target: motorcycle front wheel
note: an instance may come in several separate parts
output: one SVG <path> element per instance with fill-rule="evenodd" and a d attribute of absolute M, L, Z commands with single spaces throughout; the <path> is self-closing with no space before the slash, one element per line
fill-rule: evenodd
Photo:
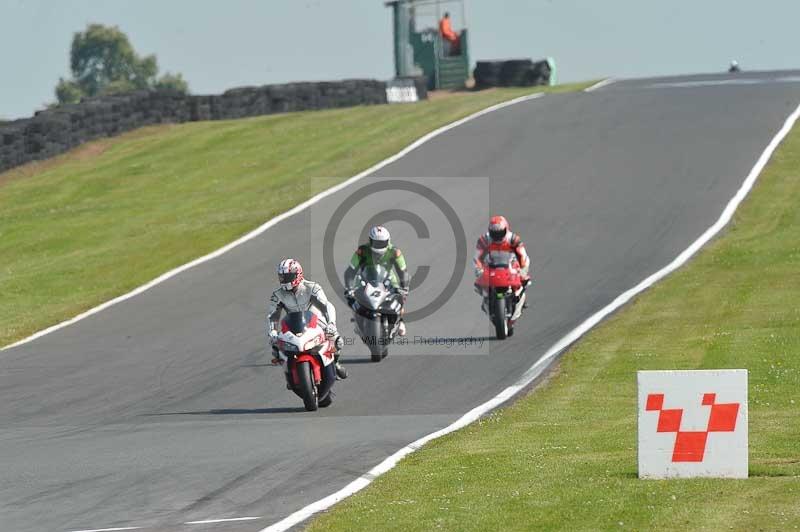
<path fill-rule="evenodd" d="M 297 385 L 298 391 L 303 400 L 306 411 L 316 411 L 318 408 L 318 403 L 317 390 L 313 380 L 313 373 L 309 362 L 302 362 L 297 365 L 298 384 Z"/>
<path fill-rule="evenodd" d="M 385 344 L 382 332 L 382 325 L 380 320 L 375 318 L 366 320 L 364 329 L 366 330 L 363 340 L 367 344 L 370 351 L 372 362 L 380 362 L 386 355 L 389 347 Z"/>
<path fill-rule="evenodd" d="M 495 329 L 497 339 L 501 340 L 506 338 L 508 331 L 507 327 L 508 323 L 506 315 L 506 303 L 505 298 L 498 298 L 495 294 L 491 301 L 492 309 L 492 319 Z"/>

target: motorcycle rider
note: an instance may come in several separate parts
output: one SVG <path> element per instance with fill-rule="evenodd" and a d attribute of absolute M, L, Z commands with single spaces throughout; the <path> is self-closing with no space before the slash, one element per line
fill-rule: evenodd
<path fill-rule="evenodd" d="M 304 279 L 302 266 L 297 260 L 289 258 L 281 261 L 277 268 L 280 287 L 273 291 L 271 296 L 267 318 L 268 324 L 268 335 L 273 351 L 272 364 L 278 364 L 282 363 L 277 353 L 277 342 L 279 321 L 282 311 L 291 312 L 305 312 L 313 307 L 324 321 L 323 327 L 327 337 L 333 341 L 335 349 L 334 359 L 337 379 L 347 379 L 347 373 L 339 360 L 343 343 L 336 326 L 336 309 L 326 296 L 322 288 L 318 283 Z"/>
<path fill-rule="evenodd" d="M 489 254 L 494 251 L 511 252 L 515 253 L 519 263 L 522 286 L 515 295 L 517 302 L 521 299 L 522 295 L 530 284 L 531 280 L 529 272 L 530 266 L 530 260 L 520 236 L 510 230 L 510 225 L 504 216 L 495 215 L 490 218 L 488 229 L 477 241 L 474 262 L 476 280 L 483 274 L 484 266 L 484 261 Z M 527 302 L 523 304 L 523 308 L 527 307 Z M 476 284 L 476 289 L 480 290 Z"/>
<path fill-rule="evenodd" d="M 344 274 L 345 298 L 351 303 L 354 292 L 353 284 L 357 273 L 366 266 L 382 266 L 391 273 L 390 278 L 393 288 L 402 296 L 402 305 L 399 313 L 398 336 L 406 336 L 406 326 L 402 317 L 409 290 L 409 279 L 406 262 L 401 250 L 391 243 L 389 230 L 382 226 L 373 226 L 369 232 L 369 242 L 359 246 L 352 256 L 350 264 Z"/>

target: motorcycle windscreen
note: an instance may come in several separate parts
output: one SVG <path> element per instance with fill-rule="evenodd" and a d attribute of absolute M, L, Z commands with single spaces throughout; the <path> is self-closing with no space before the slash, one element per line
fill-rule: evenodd
<path fill-rule="evenodd" d="M 373 286 L 379 286 L 389 279 L 390 273 L 381 265 L 371 265 L 364 267 L 360 274 L 360 277 L 362 281 Z"/>
<path fill-rule="evenodd" d="M 487 265 L 497 268 L 508 268 L 509 266 L 516 257 L 514 253 L 510 251 L 494 250 L 490 251 L 485 261 Z"/>
<path fill-rule="evenodd" d="M 359 304 L 371 311 L 377 310 L 381 306 L 388 294 L 388 290 L 391 284 L 389 274 L 385 267 L 378 265 L 371 265 L 362 269 L 357 280 L 357 288 L 355 297 Z"/>
<path fill-rule="evenodd" d="M 284 319 L 285 322 L 291 332 L 296 335 L 302 334 L 305 330 L 308 322 L 307 312 L 289 312 Z"/>

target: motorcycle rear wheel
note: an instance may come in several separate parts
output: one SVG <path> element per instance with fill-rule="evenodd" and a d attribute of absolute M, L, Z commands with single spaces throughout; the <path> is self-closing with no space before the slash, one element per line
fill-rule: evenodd
<path fill-rule="evenodd" d="M 325 408 L 331 405 L 332 401 L 332 394 L 330 391 L 327 396 L 324 398 L 318 401 L 318 406 L 321 408 Z"/>
<path fill-rule="evenodd" d="M 312 370 L 309 362 L 302 362 L 297 365 L 298 383 L 297 388 L 303 400 L 306 411 L 316 411 L 318 408 L 318 401 L 317 390 L 313 380 Z"/>
<path fill-rule="evenodd" d="M 375 346 L 371 348 L 371 362 L 379 362 L 388 355 L 388 347 L 384 346 Z"/>

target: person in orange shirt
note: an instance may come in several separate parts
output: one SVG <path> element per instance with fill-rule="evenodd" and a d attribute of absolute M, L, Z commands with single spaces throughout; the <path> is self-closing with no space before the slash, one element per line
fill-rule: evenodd
<path fill-rule="evenodd" d="M 454 56 L 455 55 L 460 55 L 460 40 L 459 35 L 454 32 L 451 25 L 450 15 L 449 12 L 445 12 L 443 18 L 440 20 L 439 27 L 441 37 L 450 44 L 449 51 L 446 55 Z"/>

